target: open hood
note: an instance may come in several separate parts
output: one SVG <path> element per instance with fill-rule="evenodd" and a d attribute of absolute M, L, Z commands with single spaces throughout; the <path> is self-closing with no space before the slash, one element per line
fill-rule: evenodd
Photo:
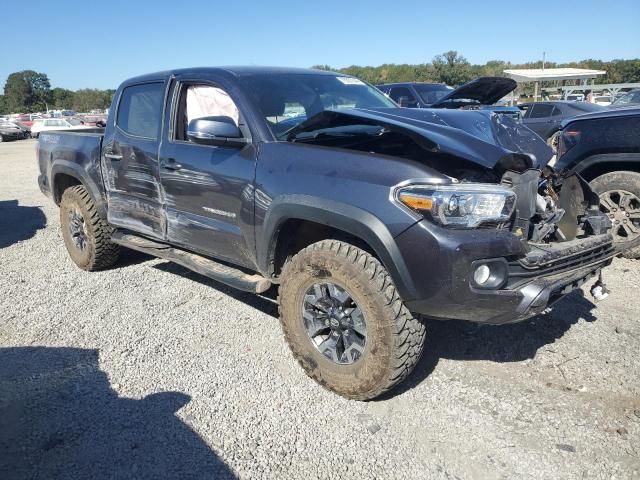
<path fill-rule="evenodd" d="M 515 156 L 526 157 L 530 167 L 539 168 L 545 167 L 553 153 L 544 140 L 524 126 L 503 115 L 497 115 L 487 111 L 477 110 L 470 111 L 450 109 L 437 110 L 427 109 L 385 108 L 368 109 L 360 108 L 326 110 L 306 120 L 288 132 L 287 140 L 294 142 L 310 142 L 335 129 L 342 129 L 357 125 L 378 126 L 388 130 L 402 133 L 411 139 L 426 152 L 437 152 L 456 156 L 490 169 L 499 165 L 505 158 Z M 314 133 L 314 136 L 304 138 L 303 132 Z"/>
<path fill-rule="evenodd" d="M 515 89 L 517 85 L 516 81 L 512 79 L 503 77 L 479 77 L 459 87 L 429 106 L 431 108 L 456 108 L 460 102 L 466 104 L 470 103 L 484 105 L 492 105 Z"/>

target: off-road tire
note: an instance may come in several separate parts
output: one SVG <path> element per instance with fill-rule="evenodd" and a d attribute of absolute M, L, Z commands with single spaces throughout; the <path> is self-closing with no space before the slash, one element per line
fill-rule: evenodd
<path fill-rule="evenodd" d="M 635 172 L 627 171 L 617 171 L 604 174 L 592 180 L 589 184 L 595 192 L 599 195 L 605 192 L 620 190 L 626 191 L 633 194 L 640 199 L 640 174 Z M 628 248 L 623 251 L 623 257 L 634 259 L 640 258 L 640 245 L 632 248 Z M 624 249 L 626 244 L 631 242 L 617 242 Z"/>
<path fill-rule="evenodd" d="M 110 240 L 113 230 L 99 214 L 92 198 L 84 186 L 77 185 L 68 188 L 63 193 L 60 205 L 60 219 L 65 246 L 71 258 L 78 267 L 84 270 L 91 271 L 103 270 L 112 266 L 117 262 L 121 248 Z M 81 214 L 84 220 L 86 236 L 86 247 L 83 251 L 76 247 L 72 239 L 69 226 L 70 222 L 69 213 L 70 209 L 77 209 Z"/>
<path fill-rule="evenodd" d="M 325 388 L 349 399 L 368 400 L 385 393 L 408 376 L 421 357 L 425 336 L 425 324 L 411 314 L 399 296 L 392 280 L 384 266 L 374 257 L 365 251 L 346 242 L 335 240 L 323 240 L 304 248 L 284 264 L 278 298 L 280 318 L 285 338 L 294 356 L 308 375 Z M 323 355 L 312 342 L 303 323 L 302 311 L 305 293 L 315 282 L 329 281 L 347 290 L 363 312 L 367 327 L 367 340 L 362 356 L 354 363 L 347 365 L 335 363 Z"/>

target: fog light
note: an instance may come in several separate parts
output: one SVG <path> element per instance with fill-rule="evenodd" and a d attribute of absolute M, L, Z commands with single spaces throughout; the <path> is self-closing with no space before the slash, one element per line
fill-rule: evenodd
<path fill-rule="evenodd" d="M 475 269 L 473 278 L 475 283 L 478 285 L 482 285 L 486 283 L 490 278 L 491 272 L 490 268 L 486 265 L 481 265 Z"/>

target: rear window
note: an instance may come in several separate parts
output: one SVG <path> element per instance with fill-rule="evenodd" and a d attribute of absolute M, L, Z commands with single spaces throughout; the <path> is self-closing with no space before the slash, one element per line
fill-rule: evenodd
<path fill-rule="evenodd" d="M 159 134 L 164 96 L 164 87 L 163 83 L 150 83 L 127 87 L 123 90 L 118 110 L 116 122 L 119 128 L 130 135 L 152 139 L 157 139 Z"/>
<path fill-rule="evenodd" d="M 554 107 L 553 105 L 543 104 L 536 104 L 532 106 L 532 111 L 529 118 L 542 118 L 551 116 L 553 111 Z"/>

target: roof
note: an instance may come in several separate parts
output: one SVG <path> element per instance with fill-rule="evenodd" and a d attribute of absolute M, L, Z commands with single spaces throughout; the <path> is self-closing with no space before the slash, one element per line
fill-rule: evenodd
<path fill-rule="evenodd" d="M 588 79 L 594 78 L 600 75 L 605 75 L 606 71 L 602 70 L 598 70 L 574 68 L 547 68 L 545 69 L 509 69 L 502 71 L 508 76 L 519 82 L 532 82 L 544 80 Z"/>
<path fill-rule="evenodd" d="M 270 74 L 313 74 L 320 75 L 349 76 L 341 73 L 322 70 L 299 68 L 280 67 L 258 66 L 221 66 L 219 67 L 197 67 L 169 70 L 150 73 L 145 74 L 127 79 L 124 83 L 128 84 L 133 83 L 156 80 L 166 78 L 172 75 L 205 73 L 216 74 L 223 74 L 236 76 Z"/>
<path fill-rule="evenodd" d="M 562 123 L 563 127 L 575 121 L 582 120 L 588 120 L 605 118 L 627 116 L 640 116 L 640 107 L 634 106 L 629 106 L 629 107 L 617 109 L 612 109 L 606 108 L 601 111 L 593 112 L 569 118 Z"/>

